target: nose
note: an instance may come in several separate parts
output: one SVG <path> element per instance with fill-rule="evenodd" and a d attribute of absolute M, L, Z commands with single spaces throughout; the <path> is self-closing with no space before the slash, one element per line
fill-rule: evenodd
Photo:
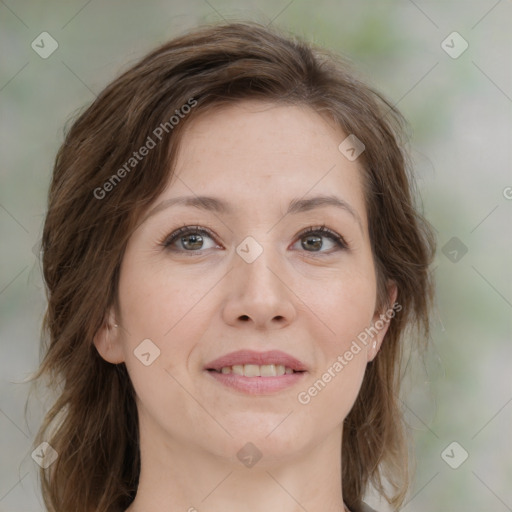
<path fill-rule="evenodd" d="M 298 300 L 286 278 L 285 266 L 279 259 L 277 254 L 266 247 L 260 255 L 253 261 L 249 263 L 237 254 L 234 255 L 233 268 L 228 274 L 225 284 L 227 292 L 223 310 L 224 321 L 230 325 L 239 327 L 244 324 L 260 330 L 279 329 L 292 323 L 296 315 L 295 301 Z"/>

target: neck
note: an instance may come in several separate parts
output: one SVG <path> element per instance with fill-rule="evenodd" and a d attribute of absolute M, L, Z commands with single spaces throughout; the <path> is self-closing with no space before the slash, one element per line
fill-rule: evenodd
<path fill-rule="evenodd" d="M 301 512 L 307 511 L 339 512 L 347 510 L 343 502 L 341 483 L 341 426 L 325 438 L 319 445 L 306 447 L 299 452 L 284 456 L 268 441 L 266 446 L 261 446 L 261 459 L 250 467 L 241 463 L 236 456 L 237 449 L 226 450 L 226 456 L 219 455 L 218 448 L 206 451 L 203 446 L 189 445 L 172 440 L 148 426 L 140 428 L 141 470 L 136 498 L 126 512 L 159 512 L 163 510 L 195 512 L 206 509 L 210 512 L 228 512 L 242 510 L 249 512 Z M 237 440 L 236 445 L 245 446 Z"/>

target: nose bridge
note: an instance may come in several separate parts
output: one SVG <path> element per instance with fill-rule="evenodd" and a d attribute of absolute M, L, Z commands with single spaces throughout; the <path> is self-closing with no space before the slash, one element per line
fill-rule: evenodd
<path fill-rule="evenodd" d="M 260 327 L 273 325 L 272 321 L 279 321 L 279 325 L 290 322 L 295 315 L 291 295 L 293 295 L 285 283 L 284 262 L 280 261 L 279 248 L 275 246 L 271 235 L 263 233 L 248 235 L 238 244 L 232 265 L 231 277 L 225 313 L 227 316 L 226 320 L 231 323 L 241 320 L 251 320 Z"/>
<path fill-rule="evenodd" d="M 279 249 L 273 245 L 271 235 L 267 233 L 263 234 L 246 236 L 236 248 L 237 257 L 242 260 L 235 263 L 241 268 L 239 278 L 243 280 L 246 288 L 250 287 L 253 294 L 260 288 L 268 293 L 273 292 L 278 293 L 283 284 L 277 274 L 283 274 L 282 269 L 282 262 L 279 261 Z"/>

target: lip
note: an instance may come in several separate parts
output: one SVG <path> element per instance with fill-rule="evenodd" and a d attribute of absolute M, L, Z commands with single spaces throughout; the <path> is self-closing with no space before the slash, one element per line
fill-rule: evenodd
<path fill-rule="evenodd" d="M 267 395 L 275 393 L 295 385 L 307 376 L 307 372 L 300 372 L 272 377 L 246 377 L 241 375 L 231 374 L 224 374 L 213 371 L 204 370 L 209 377 L 222 384 L 237 391 L 252 395 Z"/>
<path fill-rule="evenodd" d="M 306 365 L 296 358 L 282 351 L 276 350 L 261 352 L 250 350 L 241 350 L 224 355 L 204 365 L 204 370 L 215 370 L 220 371 L 222 367 L 250 364 L 259 365 L 281 365 L 288 367 L 297 372 L 302 372 L 307 371 Z M 266 380 L 276 379 L 280 379 L 285 376 L 277 377 L 265 377 Z M 262 379 L 259 377 L 242 377 L 246 379 Z"/>

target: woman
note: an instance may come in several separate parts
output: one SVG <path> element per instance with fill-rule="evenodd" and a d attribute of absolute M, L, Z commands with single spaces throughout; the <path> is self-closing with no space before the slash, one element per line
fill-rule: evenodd
<path fill-rule="evenodd" d="M 433 290 L 428 271 L 436 247 L 430 226 L 415 208 L 402 138 L 402 117 L 390 103 L 356 78 L 345 62 L 327 52 L 252 22 L 203 27 L 162 45 L 110 84 L 73 124 L 56 158 L 43 237 L 43 270 L 49 298 L 44 324 L 49 343 L 37 376 L 50 376 L 59 394 L 36 439 L 49 463 L 41 470 L 44 501 L 50 511 L 288 511 L 369 511 L 363 500 L 371 485 L 396 508 L 404 501 L 408 487 L 407 446 L 399 404 L 400 364 L 403 345 L 411 343 L 411 325 L 427 340 Z"/>

